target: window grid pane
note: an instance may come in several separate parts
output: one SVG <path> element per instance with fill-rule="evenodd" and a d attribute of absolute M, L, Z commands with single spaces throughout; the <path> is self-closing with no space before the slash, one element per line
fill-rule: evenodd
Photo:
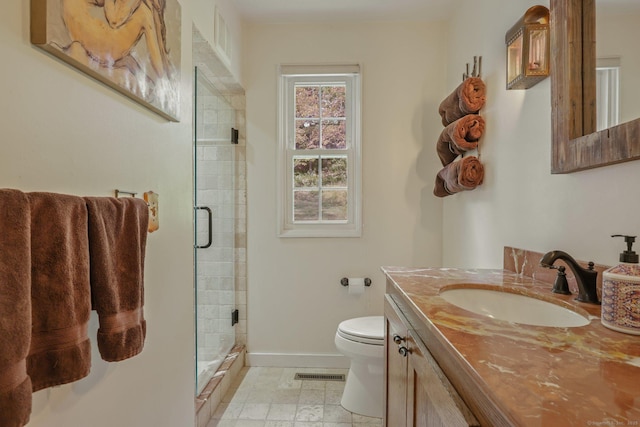
<path fill-rule="evenodd" d="M 320 192 L 318 191 L 294 190 L 294 221 L 317 221 L 319 217 L 318 205 L 320 201 Z"/>
<path fill-rule="evenodd" d="M 346 96 L 346 84 L 322 84 L 314 85 L 297 83 L 294 87 L 294 102 L 295 108 L 294 133 L 295 141 L 294 145 L 296 150 L 315 149 L 347 149 Z"/>
<path fill-rule="evenodd" d="M 295 90 L 295 118 L 319 118 L 320 112 L 320 86 L 296 85 Z"/>
<path fill-rule="evenodd" d="M 346 117 L 345 113 L 346 99 L 346 85 L 338 85 L 336 86 L 322 86 L 321 92 L 322 96 L 321 100 L 322 102 L 321 106 L 322 116 L 328 118 L 342 118 Z"/>
<path fill-rule="evenodd" d="M 292 160 L 293 164 L 293 222 L 343 222 L 348 220 L 348 203 L 347 172 L 348 156 L 330 156 L 318 155 L 316 156 L 293 156 Z"/>

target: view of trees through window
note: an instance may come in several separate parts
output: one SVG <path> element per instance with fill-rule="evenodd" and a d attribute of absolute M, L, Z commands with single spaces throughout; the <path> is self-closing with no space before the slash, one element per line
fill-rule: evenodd
<path fill-rule="evenodd" d="M 347 149 L 346 134 L 346 86 L 342 84 L 295 84 L 295 149 L 302 154 L 293 157 L 294 190 L 294 221 L 347 221 L 347 159 L 345 155 L 334 154 L 336 150 L 343 150 Z M 326 150 L 332 150 L 332 153 L 322 154 Z"/>

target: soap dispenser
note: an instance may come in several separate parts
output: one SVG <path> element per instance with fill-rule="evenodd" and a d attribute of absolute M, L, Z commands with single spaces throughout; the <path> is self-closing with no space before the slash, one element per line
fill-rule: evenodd
<path fill-rule="evenodd" d="M 618 235 L 612 235 L 612 237 L 623 237 L 627 245 L 627 249 L 620 254 L 621 263 L 603 272 L 601 320 L 603 326 L 616 331 L 640 336 L 640 276 L 639 255 L 631 249 L 636 236 Z"/>

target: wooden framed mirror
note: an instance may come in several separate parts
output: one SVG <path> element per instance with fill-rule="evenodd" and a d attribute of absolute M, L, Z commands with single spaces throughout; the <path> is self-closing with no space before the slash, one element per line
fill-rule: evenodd
<path fill-rule="evenodd" d="M 595 82 L 596 54 L 595 44 L 596 22 L 596 0 L 550 0 L 551 47 L 552 149 L 551 172 L 555 174 L 574 172 L 632 160 L 640 159 L 640 118 L 596 132 L 596 86 Z"/>

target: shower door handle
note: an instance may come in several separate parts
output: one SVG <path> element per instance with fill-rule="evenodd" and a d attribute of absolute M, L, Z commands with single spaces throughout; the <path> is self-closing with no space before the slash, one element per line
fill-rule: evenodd
<path fill-rule="evenodd" d="M 208 248 L 212 245 L 212 211 L 209 207 L 203 206 L 196 206 L 195 205 L 194 210 L 204 210 L 207 212 L 208 220 L 208 241 L 206 245 L 197 245 L 197 241 L 196 243 L 195 248 L 199 249 L 203 249 Z"/>

